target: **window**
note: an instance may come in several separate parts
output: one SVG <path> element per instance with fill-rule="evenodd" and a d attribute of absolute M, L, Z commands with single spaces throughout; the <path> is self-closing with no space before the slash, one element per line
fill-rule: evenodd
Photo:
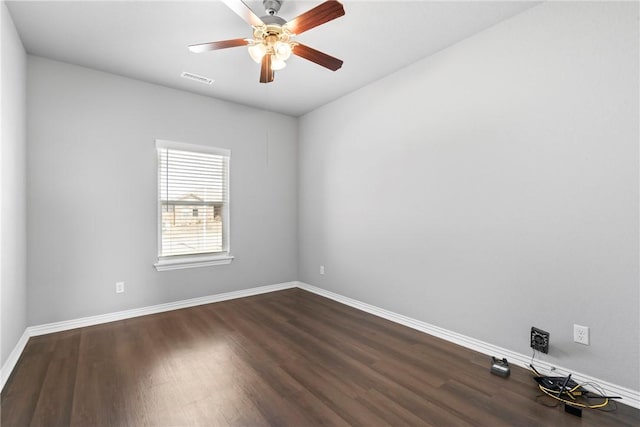
<path fill-rule="evenodd" d="M 233 258 L 229 251 L 229 170 L 230 150 L 167 141 L 157 140 L 156 144 L 158 159 L 158 262 L 154 265 L 158 271 L 173 269 L 224 264 L 230 263 Z"/>

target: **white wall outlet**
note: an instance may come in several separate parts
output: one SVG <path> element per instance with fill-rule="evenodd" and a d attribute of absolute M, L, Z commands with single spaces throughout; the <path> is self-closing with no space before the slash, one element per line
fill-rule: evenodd
<path fill-rule="evenodd" d="M 580 325 L 574 324 L 573 338 L 574 342 L 579 343 L 585 345 L 589 345 L 589 327 Z"/>
<path fill-rule="evenodd" d="M 115 292 L 118 293 L 123 293 L 125 289 L 124 288 L 125 283 L 123 282 L 117 282 L 115 285 Z"/>
<path fill-rule="evenodd" d="M 324 265 L 320 265 L 320 270 L 319 268 L 320 274 L 320 275 L 324 275 L 325 273 L 325 269 Z"/>

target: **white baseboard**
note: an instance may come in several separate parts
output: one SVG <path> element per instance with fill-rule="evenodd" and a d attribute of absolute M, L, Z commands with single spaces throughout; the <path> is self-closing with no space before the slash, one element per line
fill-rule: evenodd
<path fill-rule="evenodd" d="M 12 351 L 9 355 L 5 362 L 0 370 L 0 390 L 1 392 L 4 386 L 16 365 L 28 341 L 29 337 L 27 330 L 25 330 Z"/>
<path fill-rule="evenodd" d="M 27 343 L 29 337 L 68 330 L 168 311 L 245 297 L 297 287 L 377 316 L 479 352 L 490 356 L 505 357 L 518 366 L 528 368 L 530 360 L 529 356 L 500 347 L 451 331 L 350 298 L 301 282 L 287 282 L 278 284 L 259 287 L 162 304 L 135 309 L 28 327 L 2 367 L 0 373 L 0 392 L 4 386 Z M 588 375 L 574 372 L 565 368 L 554 366 L 544 361 L 536 360 L 536 367 L 541 373 L 548 374 L 554 369 L 555 375 L 565 376 L 569 373 L 579 382 L 593 382 L 598 384 L 609 394 L 623 397 L 621 402 L 629 406 L 640 409 L 640 392 L 616 385 Z"/>
<path fill-rule="evenodd" d="M 28 327 L 27 329 L 29 336 L 35 336 L 74 329 L 89 326 L 137 317 L 141 316 L 186 308 L 234 299 L 257 295 L 296 287 L 298 282 L 288 282 L 279 284 L 271 285 L 207 296 L 162 304 L 134 309 L 64 321 Z"/>
<path fill-rule="evenodd" d="M 532 357 L 500 347 L 448 330 L 356 300 L 298 281 L 298 287 L 305 290 L 391 321 L 448 341 L 484 354 L 501 358 L 506 358 L 512 363 L 528 369 Z M 632 407 L 640 409 L 640 391 L 635 391 L 585 374 L 574 372 L 568 369 L 556 366 L 544 361 L 536 360 L 535 364 L 538 371 L 543 374 L 548 375 L 554 370 L 552 375 L 565 376 L 571 373 L 573 379 L 580 383 L 594 382 L 601 386 L 608 395 L 621 396 L 620 402 Z"/>

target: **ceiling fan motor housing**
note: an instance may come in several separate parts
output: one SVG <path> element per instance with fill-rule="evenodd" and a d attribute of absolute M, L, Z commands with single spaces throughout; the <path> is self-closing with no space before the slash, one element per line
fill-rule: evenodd
<path fill-rule="evenodd" d="M 275 15 L 268 15 L 260 18 L 266 26 L 273 25 L 281 26 L 285 24 L 286 24 L 287 21 L 280 17 Z"/>

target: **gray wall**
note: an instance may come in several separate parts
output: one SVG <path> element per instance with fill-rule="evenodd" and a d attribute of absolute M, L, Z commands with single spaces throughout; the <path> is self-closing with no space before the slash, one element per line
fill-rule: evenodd
<path fill-rule="evenodd" d="M 28 101 L 27 116 L 29 132 L 28 155 L 28 323 L 35 325 L 295 280 L 297 276 L 296 196 L 297 182 L 297 122 L 294 118 L 216 100 L 37 57 L 28 56 Z M 221 147 L 231 149 L 231 249 L 236 258 L 230 265 L 160 272 L 153 268 L 157 253 L 156 206 L 156 138 Z M 125 281 L 125 294 L 114 294 L 115 281 Z"/>
<path fill-rule="evenodd" d="M 304 282 L 528 355 L 529 328 L 534 325 L 551 332 L 551 352 L 547 361 L 636 390 L 640 389 L 639 295 L 638 76 L 638 3 L 544 3 L 301 118 L 299 158 L 299 277 Z M 591 346 L 572 342 L 573 323 L 591 327 Z M 319 275 L 320 264 L 326 265 L 326 275 Z"/>
<path fill-rule="evenodd" d="M 0 329 L 0 366 L 2 366 L 22 335 L 26 326 L 27 301 L 26 260 L 26 189 L 25 185 L 26 159 L 26 54 L 4 2 L 0 4 L 1 26 L 1 119 L 0 172 Z"/>
<path fill-rule="evenodd" d="M 522 353 L 528 353 L 528 330 L 532 324 L 551 332 L 551 362 L 638 390 L 639 325 L 638 252 L 638 4 L 545 3 L 297 120 L 291 118 L 40 58 L 28 57 L 28 213 L 28 322 L 25 318 L 24 253 L 24 130 L 23 117 L 24 53 L 15 35 L 7 37 L 6 12 L 3 5 L 2 262 L 2 362 L 28 323 L 34 325 L 298 279 L 312 284 Z M 156 254 L 156 194 L 154 141 L 158 138 L 232 148 L 232 250 L 237 259 L 230 265 L 159 273 L 153 267 Z M 592 346 L 586 347 L 571 342 L 572 323 L 591 326 Z M 114 294 L 115 281 L 126 281 L 126 293 Z M 326 276 L 318 275 L 319 264 L 326 265 Z"/>

